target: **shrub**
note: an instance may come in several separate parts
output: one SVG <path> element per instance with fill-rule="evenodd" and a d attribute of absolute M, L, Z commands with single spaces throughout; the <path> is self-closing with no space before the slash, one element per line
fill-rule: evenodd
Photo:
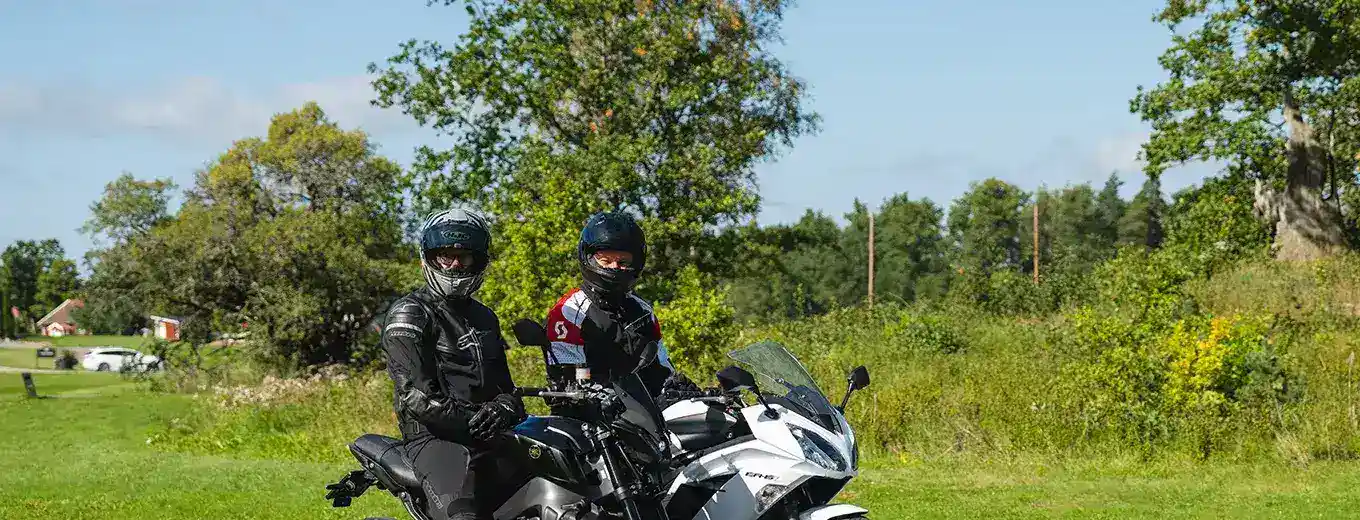
<path fill-rule="evenodd" d="M 691 372 L 690 376 L 710 373 L 716 370 L 723 350 L 731 341 L 735 331 L 733 308 L 726 303 L 726 293 L 713 285 L 692 266 L 687 266 L 681 273 L 677 283 L 677 298 L 658 306 L 655 311 L 661 324 L 663 337 L 673 363 L 677 368 Z"/>
<path fill-rule="evenodd" d="M 889 332 L 889 337 L 896 340 L 896 344 L 916 352 L 951 354 L 967 350 L 967 339 L 961 328 L 947 315 L 935 313 L 925 313 L 921 314 L 903 313 L 899 322 Z"/>

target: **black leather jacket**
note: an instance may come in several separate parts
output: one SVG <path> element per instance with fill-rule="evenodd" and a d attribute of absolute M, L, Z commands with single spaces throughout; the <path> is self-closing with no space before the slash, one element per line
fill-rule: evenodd
<path fill-rule="evenodd" d="M 513 394 L 514 385 L 506 360 L 507 345 L 500 331 L 499 320 L 491 309 L 472 298 L 446 301 L 438 298 L 422 288 L 394 302 L 387 313 L 381 343 L 388 356 L 388 370 L 394 382 L 394 404 L 403 437 L 407 439 L 429 435 L 466 445 L 478 444 L 469 435 L 468 422 L 481 404 L 503 394 Z M 521 418 L 525 416 L 522 400 L 515 396 L 512 400 Z"/>

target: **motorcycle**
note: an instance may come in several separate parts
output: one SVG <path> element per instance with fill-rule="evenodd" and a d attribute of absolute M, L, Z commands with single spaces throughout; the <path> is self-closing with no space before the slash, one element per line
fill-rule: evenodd
<path fill-rule="evenodd" d="M 717 372 L 720 388 L 674 395 L 680 399 L 662 411 L 673 448 L 673 474 L 665 502 L 668 516 L 675 519 L 774 520 L 847 520 L 867 518 L 867 510 L 851 504 L 828 504 L 858 473 L 858 448 L 853 430 L 845 419 L 844 409 L 853 393 L 870 385 L 868 370 L 860 365 L 848 376 L 848 388 L 838 407 L 831 404 L 796 357 L 776 342 L 762 341 L 729 353 L 729 357 L 752 368 L 755 374 L 734 365 Z M 750 391 L 757 401 L 747 406 L 739 392 Z"/>
<path fill-rule="evenodd" d="M 587 421 L 557 416 L 531 416 L 502 438 L 499 447 L 492 452 L 497 467 L 518 470 L 519 476 L 497 475 L 507 481 L 505 496 L 479 498 L 492 500 L 496 507 L 493 516 L 496 520 L 669 520 L 662 505 L 665 491 L 663 476 L 669 460 L 659 407 L 651 399 L 636 372 L 614 384 L 613 391 L 602 394 L 578 388 L 561 391 L 523 387 L 517 390 L 521 396 L 565 399 L 574 404 L 592 404 L 601 414 L 602 420 Z M 345 507 L 372 486 L 387 491 L 400 500 L 414 520 L 429 520 L 425 512 L 426 495 L 399 439 L 366 433 L 347 446 L 362 467 L 326 488 L 333 507 Z M 546 351 L 549 343 L 544 326 L 529 320 L 521 320 L 512 327 L 521 346 L 537 346 Z M 638 371 L 656 359 L 658 352 L 654 346 L 644 350 Z"/>

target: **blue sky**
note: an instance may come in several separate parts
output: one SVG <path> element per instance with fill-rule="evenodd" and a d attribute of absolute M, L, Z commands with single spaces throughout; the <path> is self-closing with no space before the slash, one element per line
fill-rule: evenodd
<path fill-rule="evenodd" d="M 812 107 L 824 117 L 822 132 L 800 139 L 792 151 L 760 168 L 764 223 L 793 220 L 810 206 L 840 217 L 858 197 L 872 206 L 900 191 L 946 204 L 973 181 L 995 175 L 1028 189 L 1091 181 L 1098 186 L 1112 170 L 1120 170 L 1128 196 L 1144 181 L 1134 156 L 1147 128 L 1128 112 L 1128 101 L 1139 84 L 1151 86 L 1164 77 L 1155 60 L 1170 40 L 1166 29 L 1149 20 L 1161 4 L 1154 0 L 933 1 L 867 0 L 833 2 L 803 0 L 787 14 L 781 58 L 811 85 Z M 328 0 L 173 2 L 166 0 L 0 1 L 0 46 L 6 57 L 0 76 L 0 227 L 0 247 L 18 239 L 59 238 L 73 258 L 92 246 L 77 230 L 106 183 L 126 170 L 141 178 L 172 177 L 182 186 L 192 185 L 193 173 L 239 138 L 264 133 L 270 116 L 314 98 L 343 126 L 368 129 L 385 154 L 406 165 L 416 144 L 437 143 L 435 136 L 395 112 L 373 109 L 364 65 L 387 58 L 405 38 L 453 40 L 466 24 L 461 7 L 426 7 L 423 0 L 372 1 Z M 1197 182 L 1210 170 L 1194 167 L 1171 172 L 1163 181 L 1168 192 Z"/>

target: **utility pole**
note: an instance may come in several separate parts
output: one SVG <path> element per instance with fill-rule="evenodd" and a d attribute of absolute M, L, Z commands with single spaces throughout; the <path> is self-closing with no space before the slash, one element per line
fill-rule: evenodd
<path fill-rule="evenodd" d="M 868 221 L 869 225 L 868 232 L 868 305 L 871 309 L 874 302 L 874 272 L 875 250 L 874 227 L 874 215 L 871 210 L 868 214 Z"/>
<path fill-rule="evenodd" d="M 1039 282 L 1039 256 L 1040 252 L 1039 245 L 1039 211 L 1037 196 L 1033 208 L 1033 283 L 1037 285 Z"/>

